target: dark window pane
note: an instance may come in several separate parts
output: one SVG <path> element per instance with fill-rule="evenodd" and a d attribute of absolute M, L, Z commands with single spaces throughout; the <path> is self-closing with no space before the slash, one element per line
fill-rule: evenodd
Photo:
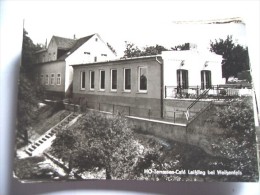
<path fill-rule="evenodd" d="M 125 90 L 131 90 L 131 69 L 125 69 Z"/>
<path fill-rule="evenodd" d="M 140 74 L 139 72 L 140 76 L 139 74 L 140 82 L 140 90 L 147 90 L 147 69 L 145 68 L 140 68 Z"/>
<path fill-rule="evenodd" d="M 94 79 L 95 74 L 94 76 L 94 71 L 91 71 L 91 76 L 90 74 L 91 78 L 91 87 L 90 85 L 91 89 L 94 89 L 94 83 L 95 77 Z"/>
<path fill-rule="evenodd" d="M 101 71 L 100 73 L 102 75 L 100 75 L 101 77 L 100 80 L 101 78 L 100 83 L 101 81 L 100 85 L 100 89 L 105 89 L 105 71 Z"/>
<path fill-rule="evenodd" d="M 112 76 L 111 80 L 112 78 L 112 89 L 115 90 L 117 89 L 117 70 L 112 70 L 112 71 L 111 75 L 112 73 L 111 78 Z"/>
<path fill-rule="evenodd" d="M 85 87 L 85 72 L 81 72 L 81 88 L 84 89 Z"/>

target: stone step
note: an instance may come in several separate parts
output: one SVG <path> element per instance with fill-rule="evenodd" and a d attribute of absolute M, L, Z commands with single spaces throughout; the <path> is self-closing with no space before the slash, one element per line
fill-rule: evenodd
<path fill-rule="evenodd" d="M 30 156 L 32 156 L 32 153 L 26 150 L 24 151 Z"/>

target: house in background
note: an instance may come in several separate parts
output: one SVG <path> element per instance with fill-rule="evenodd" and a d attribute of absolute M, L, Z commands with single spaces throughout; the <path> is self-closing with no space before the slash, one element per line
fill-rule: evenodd
<path fill-rule="evenodd" d="M 189 50 L 185 51 L 165 51 L 160 55 L 139 57 L 126 59 L 114 60 L 106 62 L 99 62 L 84 64 L 72 65 L 74 70 L 73 87 L 73 102 L 79 104 L 96 109 L 112 112 L 118 112 L 130 115 L 142 117 L 164 118 L 170 115 L 165 112 L 171 112 L 177 107 L 184 110 L 195 100 L 181 100 L 175 97 L 174 93 L 178 93 L 178 89 L 186 90 L 186 93 L 193 93 L 191 86 L 196 86 L 197 91 L 194 93 L 202 92 L 213 85 L 222 84 L 224 80 L 222 78 L 222 56 L 209 52 L 201 52 L 197 50 Z"/>
<path fill-rule="evenodd" d="M 82 63 L 88 63 L 111 60 L 116 58 L 116 55 L 114 51 L 112 51 L 108 44 L 104 42 L 98 34 L 95 34 L 78 39 L 71 39 L 55 36 L 53 36 L 47 48 L 43 49 L 39 51 L 35 52 L 36 60 L 35 68 L 36 74 L 41 83 L 45 87 L 46 95 L 50 97 L 58 97 L 63 98 L 67 96 L 71 93 L 72 88 L 73 70 L 70 65 Z"/>

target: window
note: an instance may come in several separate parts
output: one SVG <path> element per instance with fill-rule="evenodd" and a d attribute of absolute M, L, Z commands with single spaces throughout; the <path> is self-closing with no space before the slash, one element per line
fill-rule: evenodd
<path fill-rule="evenodd" d="M 81 85 L 79 86 L 81 86 L 81 90 L 84 90 L 85 88 L 85 72 L 81 72 L 80 75 L 80 81 Z"/>
<path fill-rule="evenodd" d="M 57 78 L 56 83 L 57 85 L 61 85 L 61 73 L 60 75 L 58 72 L 57 76 L 56 80 Z"/>
<path fill-rule="evenodd" d="M 211 88 L 211 71 L 207 70 L 203 70 L 202 72 L 201 70 L 201 87 L 202 89 L 206 89 Z"/>
<path fill-rule="evenodd" d="M 131 69 L 124 69 L 124 91 L 131 91 Z"/>
<path fill-rule="evenodd" d="M 86 54 L 90 55 L 90 52 L 84 52 L 84 54 Z"/>
<path fill-rule="evenodd" d="M 95 38 L 96 43 L 98 40 L 98 38 Z"/>
<path fill-rule="evenodd" d="M 43 86 L 44 82 L 44 76 L 43 73 L 40 77 L 40 84 L 42 84 Z"/>
<path fill-rule="evenodd" d="M 94 71 L 90 71 L 90 90 L 94 90 L 95 82 L 94 84 L 95 78 L 95 76 Z"/>
<path fill-rule="evenodd" d="M 50 81 L 50 85 L 54 85 L 55 78 L 55 74 L 53 72 L 51 75 Z"/>
<path fill-rule="evenodd" d="M 116 91 L 117 89 L 117 70 L 116 69 L 112 69 L 111 72 L 111 91 Z"/>
<path fill-rule="evenodd" d="M 178 69 L 177 72 L 177 84 L 179 88 L 184 89 L 188 89 L 188 70 L 180 69 Z"/>
<path fill-rule="evenodd" d="M 105 56 L 106 58 L 107 54 L 101 54 L 101 56 Z"/>
<path fill-rule="evenodd" d="M 105 71 L 104 70 L 100 70 L 100 90 L 105 90 Z"/>
<path fill-rule="evenodd" d="M 45 77 L 45 85 L 49 85 L 49 76 L 48 73 Z"/>
<path fill-rule="evenodd" d="M 142 92 L 147 92 L 147 68 L 145 67 L 139 67 L 138 80 L 139 78 L 138 84 L 139 82 L 139 91 Z"/>
<path fill-rule="evenodd" d="M 97 62 L 97 56 L 94 57 L 94 62 Z"/>

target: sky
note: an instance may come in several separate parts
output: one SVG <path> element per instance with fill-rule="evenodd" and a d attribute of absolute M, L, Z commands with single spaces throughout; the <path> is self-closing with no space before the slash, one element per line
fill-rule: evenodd
<path fill-rule="evenodd" d="M 70 38 L 73 38 L 74 34 L 78 38 L 84 37 L 94 33 L 98 33 L 104 41 L 110 43 L 118 53 L 118 57 L 122 55 L 125 48 L 125 41 L 133 43 L 140 48 L 157 44 L 162 45 L 169 49 L 174 46 L 188 42 L 195 43 L 201 48 L 207 48 L 211 40 L 222 38 L 224 39 L 229 35 L 233 35 L 234 41 L 246 46 L 246 32 L 244 24 L 195 24 L 191 25 L 187 24 L 176 24 L 175 21 L 202 21 L 214 19 L 219 19 L 235 17 L 241 17 L 241 8 L 245 9 L 246 4 L 220 1 L 214 3 L 206 1 L 22 1 L 21 7 L 16 3 L 16 8 L 23 12 L 24 26 L 34 43 L 45 43 L 47 38 L 48 43 L 53 35 Z M 237 8 L 230 11 L 230 7 Z"/>

